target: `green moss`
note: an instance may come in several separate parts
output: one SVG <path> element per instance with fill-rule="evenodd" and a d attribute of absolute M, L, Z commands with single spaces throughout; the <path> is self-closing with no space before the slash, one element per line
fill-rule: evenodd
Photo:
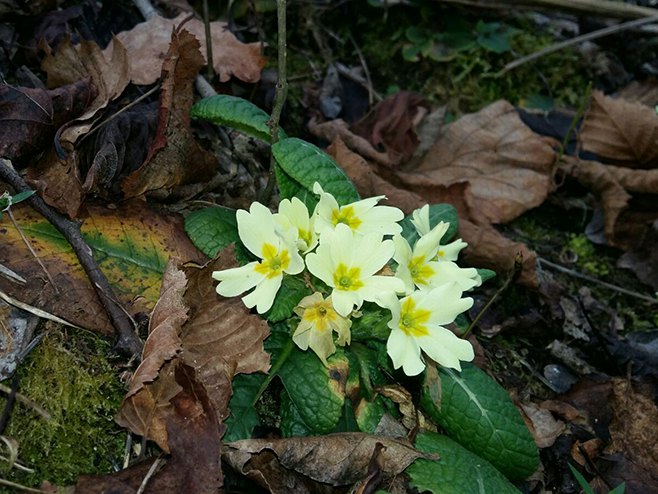
<path fill-rule="evenodd" d="M 595 246 L 587 239 L 585 235 L 575 235 L 571 234 L 566 248 L 577 256 L 577 265 L 591 274 L 597 276 L 607 276 L 610 272 L 608 259 L 602 259 Z"/>
<path fill-rule="evenodd" d="M 125 391 L 110 360 L 110 346 L 107 341 L 86 332 L 70 331 L 64 334 L 57 328 L 49 332 L 19 369 L 20 383 L 19 391 L 45 409 L 53 419 L 46 421 L 29 408 L 19 403 L 15 405 L 5 435 L 19 441 L 19 462 L 35 471 L 29 474 L 15 469 L 8 471 L 7 465 L 2 465 L 1 477 L 23 485 L 38 486 L 44 479 L 59 485 L 72 484 L 80 474 L 107 473 L 112 471 L 113 464 L 121 463 L 126 432 L 113 421 Z M 0 400 L 0 407 L 4 406 L 5 398 Z"/>

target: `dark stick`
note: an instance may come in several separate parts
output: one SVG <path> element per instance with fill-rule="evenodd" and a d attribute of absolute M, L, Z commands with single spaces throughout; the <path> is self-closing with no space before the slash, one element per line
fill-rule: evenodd
<path fill-rule="evenodd" d="M 91 248 L 87 245 L 82 236 L 78 224 L 55 211 L 42 200 L 36 193 L 26 200 L 33 208 L 55 226 L 71 245 L 94 288 L 113 325 L 118 336 L 116 344 L 117 349 L 131 356 L 140 356 L 143 345 L 133 327 L 131 320 L 114 296 L 111 286 L 93 258 Z M 0 158 L 0 178 L 11 185 L 17 193 L 31 190 L 24 180 L 6 160 Z"/>

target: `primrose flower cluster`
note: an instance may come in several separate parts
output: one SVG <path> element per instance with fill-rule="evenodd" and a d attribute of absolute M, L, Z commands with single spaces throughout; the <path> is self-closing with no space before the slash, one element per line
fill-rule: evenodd
<path fill-rule="evenodd" d="M 390 330 L 387 351 L 396 369 L 401 367 L 407 375 L 418 375 L 425 367 L 421 351 L 439 364 L 460 370 L 460 361 L 471 361 L 474 355 L 471 344 L 444 327 L 473 305 L 472 298 L 462 296 L 464 292 L 482 283 L 476 269 L 459 267 L 456 263 L 458 254 L 467 244 L 460 239 L 445 245 L 439 243 L 450 226 L 445 221 L 430 227 L 429 206 L 413 211 L 412 222 L 420 237 L 412 247 L 401 234 L 402 210 L 377 204 L 384 196 L 372 197 L 342 206 L 316 182 L 313 189 L 320 199 L 312 214 L 298 198 L 281 200 L 277 214 L 255 201 L 248 211 L 240 210 L 236 213 L 239 236 L 245 247 L 259 259 L 241 267 L 213 272 L 213 278 L 219 281 L 217 292 L 223 296 L 236 296 L 249 291 L 242 299 L 246 306 L 261 314 L 271 309 L 284 275 L 298 275 L 305 270 L 329 287 L 330 293 L 315 292 L 301 300 L 293 312 L 301 319 L 293 335 L 294 342 L 303 350 L 312 349 L 323 362 L 336 351 L 335 343 L 342 346 L 350 344 L 351 318 L 358 317 L 364 301 L 372 302 L 391 311 Z M 394 260 L 395 272 L 388 266 Z"/>

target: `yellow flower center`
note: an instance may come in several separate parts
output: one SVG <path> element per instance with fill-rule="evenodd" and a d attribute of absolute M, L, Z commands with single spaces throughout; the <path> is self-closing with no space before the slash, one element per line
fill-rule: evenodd
<path fill-rule="evenodd" d="M 318 303 L 313 306 L 306 309 L 303 314 L 303 319 L 311 323 L 316 330 L 320 331 L 324 331 L 330 328 L 330 323 L 334 322 L 339 317 L 332 307 L 330 301 L 324 301 Z"/>
<path fill-rule="evenodd" d="M 311 231 L 298 228 L 298 232 L 299 236 L 305 243 L 307 247 L 310 247 L 312 240 L 312 236 Z"/>
<path fill-rule="evenodd" d="M 332 210 L 332 222 L 335 227 L 338 223 L 342 223 L 354 230 L 359 227 L 362 222 L 355 214 L 352 206 L 344 206 L 344 207 Z"/>
<path fill-rule="evenodd" d="M 255 271 L 266 276 L 268 278 L 273 278 L 281 275 L 284 270 L 287 269 L 290 263 L 290 256 L 287 249 L 283 249 L 279 252 L 274 245 L 268 243 L 264 243 L 262 249 L 262 254 L 263 260 L 255 267 Z"/>
<path fill-rule="evenodd" d="M 408 268 L 410 272 L 412 279 L 416 285 L 428 285 L 428 280 L 435 272 L 430 266 L 426 264 L 423 256 L 418 256 L 412 259 L 408 264 Z"/>
<path fill-rule="evenodd" d="M 364 285 L 360 278 L 360 267 L 347 268 L 344 263 L 339 263 L 333 275 L 334 284 L 336 289 L 348 291 L 355 291 L 364 286 Z"/>
<path fill-rule="evenodd" d="M 401 311 L 399 324 L 399 328 L 409 336 L 417 337 L 429 335 L 429 330 L 425 324 L 429 319 L 430 315 L 430 311 L 416 308 L 415 302 L 411 298 L 407 298 L 402 302 Z"/>

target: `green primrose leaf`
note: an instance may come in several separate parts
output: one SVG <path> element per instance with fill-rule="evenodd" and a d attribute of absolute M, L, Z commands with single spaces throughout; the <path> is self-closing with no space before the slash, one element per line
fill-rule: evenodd
<path fill-rule="evenodd" d="M 209 257 L 214 258 L 218 252 L 227 247 L 232 243 L 241 244 L 238 233 L 236 215 L 236 211 L 225 207 L 212 207 L 205 209 L 194 211 L 185 218 L 185 231 L 196 247 Z"/>
<path fill-rule="evenodd" d="M 374 433 L 383 416 L 388 410 L 385 404 L 386 397 L 377 396 L 374 401 L 370 401 L 363 398 L 360 400 L 354 410 L 354 415 L 359 428 L 363 432 L 370 433 Z"/>
<path fill-rule="evenodd" d="M 235 255 L 239 263 L 243 265 L 253 260 L 251 255 L 241 242 L 237 228 L 236 211 L 225 207 L 217 206 L 192 212 L 185 219 L 184 228 L 189 238 L 195 246 L 210 258 L 214 258 L 218 252 L 229 246 L 231 242 L 235 244 Z"/>
<path fill-rule="evenodd" d="M 247 439 L 251 437 L 254 427 L 260 424 L 260 420 L 253 404 L 256 398 L 261 385 L 265 380 L 267 376 L 261 373 L 256 373 L 252 374 L 239 374 L 235 376 L 232 382 L 233 393 L 229 403 L 231 414 L 225 421 L 227 429 L 223 439 L 226 443 L 242 439 Z"/>
<path fill-rule="evenodd" d="M 288 394 L 284 392 L 281 395 L 280 411 L 281 425 L 281 433 L 283 437 L 306 436 L 313 435 L 313 432 L 305 423 L 299 411 Z"/>
<path fill-rule="evenodd" d="M 483 283 L 497 276 L 496 272 L 492 270 L 484 268 L 477 268 L 477 271 L 481 278 L 482 282 Z"/>
<path fill-rule="evenodd" d="M 339 351 L 328 359 L 329 367 L 325 367 L 316 355 L 310 351 L 293 351 L 281 367 L 278 374 L 303 424 L 314 434 L 326 434 L 332 431 L 338 422 L 343 412 L 344 394 L 344 386 L 348 371 L 348 361 L 343 352 Z M 282 429 L 289 427 L 282 424 Z"/>
<path fill-rule="evenodd" d="M 430 432 L 425 432 L 418 435 L 415 445 L 417 449 L 425 453 L 440 455 L 440 459 L 434 460 L 421 458 L 414 461 L 405 471 L 411 479 L 410 484 L 420 492 L 429 492 L 435 494 L 463 494 L 467 493 L 490 494 L 518 494 L 519 492 L 500 472 L 489 463 L 461 446 L 449 438 L 445 436 Z"/>
<path fill-rule="evenodd" d="M 388 309 L 384 309 L 371 302 L 365 302 L 361 310 L 362 314 L 361 317 L 352 317 L 351 337 L 352 341 L 368 341 L 372 339 L 386 340 L 391 331 L 387 324 L 391 319 L 391 314 Z"/>
<path fill-rule="evenodd" d="M 27 199 L 36 193 L 36 191 L 34 190 L 26 190 L 28 191 L 24 191 L 17 194 L 12 197 L 12 203 L 15 204 L 19 203 Z"/>
<path fill-rule="evenodd" d="M 442 239 L 442 243 L 447 243 L 455 236 L 458 230 L 458 218 L 456 209 L 451 204 L 433 204 L 429 206 L 430 210 L 429 214 L 430 224 L 432 228 L 442 221 L 449 223 L 450 225 L 446 233 Z M 413 215 L 407 215 L 400 223 L 403 229 L 402 235 L 412 247 L 419 238 L 419 236 L 411 220 Z"/>
<path fill-rule="evenodd" d="M 267 142 L 271 142 L 271 132 L 267 124 L 270 116 L 260 108 L 245 99 L 228 95 L 215 95 L 201 100 L 191 107 L 190 113 L 191 117 L 206 120 L 218 125 L 223 125 L 237 129 L 247 134 L 263 140 Z M 279 129 L 279 138 L 284 139 L 286 135 L 283 129 Z"/>
<path fill-rule="evenodd" d="M 267 320 L 271 322 L 279 322 L 285 320 L 293 314 L 293 310 L 304 297 L 312 293 L 311 289 L 306 285 L 302 279 L 292 276 L 284 275 L 281 286 L 275 298 L 272 308 L 264 315 Z"/>
<path fill-rule="evenodd" d="M 316 181 L 320 183 L 324 190 L 332 194 L 340 205 L 351 203 L 360 199 L 355 187 L 347 176 L 331 157 L 312 144 L 297 138 L 287 138 L 279 141 L 272 146 L 272 152 L 278 164 L 275 171 L 282 198 L 299 197 L 308 207 L 309 195 L 314 197 L 313 186 Z"/>
<path fill-rule="evenodd" d="M 488 461 L 510 479 L 524 479 L 533 473 L 538 465 L 539 459 L 537 447 L 520 414 L 503 388 L 473 364 L 463 363 L 461 372 L 447 368 L 438 369 L 441 390 L 439 403 L 433 398 L 428 386 L 422 385 L 420 405 L 429 416 L 444 428 L 451 437 L 469 450 Z M 425 385 L 429 374 L 425 371 Z"/>

